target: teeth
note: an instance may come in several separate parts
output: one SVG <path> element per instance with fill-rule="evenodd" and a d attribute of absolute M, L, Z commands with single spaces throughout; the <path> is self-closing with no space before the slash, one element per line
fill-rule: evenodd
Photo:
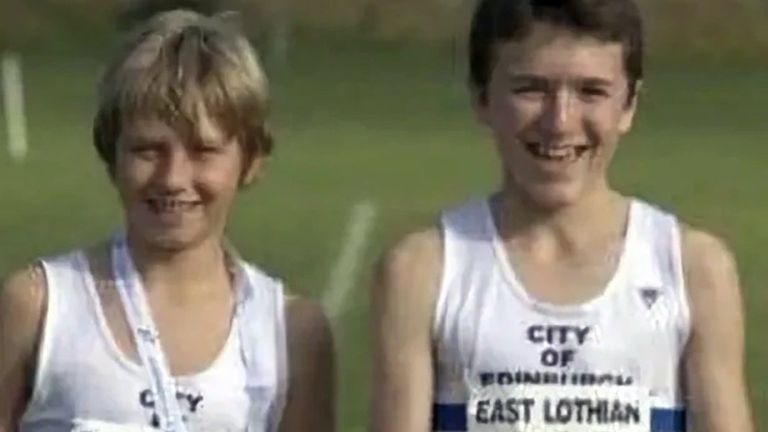
<path fill-rule="evenodd" d="M 562 161 L 574 161 L 583 155 L 588 148 L 587 146 L 575 146 L 551 147 L 540 144 L 532 143 L 527 146 L 529 150 L 535 157 L 539 158 L 561 162 Z"/>
<path fill-rule="evenodd" d="M 182 211 L 191 209 L 196 203 L 188 201 L 172 200 L 160 200 L 152 199 L 148 202 L 155 211 L 169 212 Z"/>
<path fill-rule="evenodd" d="M 553 148 L 543 149 L 543 153 L 546 157 L 560 159 L 564 159 L 572 153 L 572 148 L 558 148 L 560 149 Z"/>

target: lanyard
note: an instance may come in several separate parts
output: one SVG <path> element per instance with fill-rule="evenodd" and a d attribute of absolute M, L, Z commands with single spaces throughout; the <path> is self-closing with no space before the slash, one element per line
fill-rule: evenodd
<path fill-rule="evenodd" d="M 155 402 L 155 407 L 159 420 L 159 426 L 162 431 L 173 432 L 187 432 L 176 396 L 176 389 L 175 382 L 170 374 L 165 356 L 160 345 L 158 334 L 147 304 L 144 288 L 139 275 L 129 254 L 125 234 L 120 234 L 113 239 L 112 246 L 112 260 L 116 286 L 124 308 L 128 323 L 131 328 L 139 356 L 148 379 Z"/>
<path fill-rule="evenodd" d="M 175 382 L 169 372 L 166 359 L 159 342 L 158 333 L 150 314 L 142 281 L 129 254 L 125 234 L 115 235 L 112 244 L 112 259 L 116 285 L 147 377 L 155 400 L 155 405 L 161 430 L 167 432 L 188 432 L 176 397 Z M 245 386 L 250 399 L 247 432 L 275 431 L 280 418 L 273 418 L 281 409 L 273 412 L 273 394 L 269 393 L 267 398 L 270 402 L 265 405 L 265 395 L 254 390 L 260 386 L 264 371 L 259 367 L 257 336 L 254 332 L 263 324 L 258 319 L 260 312 L 254 309 L 261 299 L 256 297 L 256 277 L 251 268 L 233 254 L 237 266 L 235 286 L 236 304 L 235 313 L 241 344 L 241 352 L 245 364 L 247 376 Z"/>

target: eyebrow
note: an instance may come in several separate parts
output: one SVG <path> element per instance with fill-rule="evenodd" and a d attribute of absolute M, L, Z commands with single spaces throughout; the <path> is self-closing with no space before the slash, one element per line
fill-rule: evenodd
<path fill-rule="evenodd" d="M 523 74 L 511 73 L 507 75 L 507 79 L 511 82 L 515 83 L 524 82 L 528 82 L 544 84 L 549 82 L 549 80 L 542 76 L 537 75 L 533 74 Z"/>
<path fill-rule="evenodd" d="M 581 80 L 581 84 L 587 86 L 608 87 L 613 85 L 612 81 L 608 79 L 596 77 L 586 78 Z"/>
<path fill-rule="evenodd" d="M 197 136 L 195 140 L 197 144 L 202 145 L 208 147 L 225 147 L 230 145 L 235 140 L 228 138 L 206 137 Z"/>
<path fill-rule="evenodd" d="M 538 84 L 547 84 L 551 82 L 551 80 L 543 76 L 529 73 L 512 73 L 508 75 L 508 80 L 513 83 L 528 82 Z M 609 78 L 595 77 L 588 77 L 584 78 L 577 78 L 576 81 L 581 85 L 603 87 L 609 87 L 613 85 L 613 83 Z"/>
<path fill-rule="evenodd" d="M 140 132 L 138 133 L 129 133 L 122 136 L 130 144 L 162 143 L 166 141 L 166 137 L 162 136 L 158 136 L 146 134 Z"/>

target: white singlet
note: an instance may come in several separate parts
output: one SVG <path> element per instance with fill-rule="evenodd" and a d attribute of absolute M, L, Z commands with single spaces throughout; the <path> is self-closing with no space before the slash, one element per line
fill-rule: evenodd
<path fill-rule="evenodd" d="M 20 424 L 21 432 L 57 432 L 73 430 L 115 431 L 145 430 L 157 420 L 150 384 L 142 366 L 129 358 L 119 349 L 107 324 L 85 254 L 81 250 L 66 255 L 41 261 L 45 274 L 47 289 L 47 303 L 43 333 L 40 344 L 32 396 Z M 238 291 L 244 290 L 243 278 L 249 278 L 253 290 L 251 295 L 239 296 L 246 304 L 247 316 L 234 315 L 229 336 L 214 362 L 205 371 L 192 375 L 175 377 L 177 399 L 189 431 L 245 431 L 251 420 L 251 432 L 264 432 L 277 430 L 287 388 L 287 369 L 284 312 L 284 295 L 281 282 L 267 276 L 254 267 L 246 264 L 245 271 L 236 278 Z M 253 428 L 252 415 L 264 418 L 260 428 Z M 254 340 L 242 343 L 244 333 Z"/>
<path fill-rule="evenodd" d="M 436 431 L 502 431 L 578 432 L 582 431 L 683 432 L 685 428 L 684 393 L 681 384 L 681 357 L 689 335 L 690 315 L 683 277 L 679 223 L 675 217 L 637 199 L 631 202 L 625 239 L 615 272 L 601 295 L 583 304 L 559 306 L 535 300 L 523 287 L 510 264 L 492 218 L 488 200 L 476 200 L 442 214 L 442 227 L 444 250 L 443 273 L 436 306 L 433 334 L 436 359 L 432 429 Z"/>

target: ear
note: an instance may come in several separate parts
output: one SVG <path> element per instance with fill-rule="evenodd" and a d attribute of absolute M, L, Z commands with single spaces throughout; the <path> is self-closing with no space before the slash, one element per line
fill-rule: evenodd
<path fill-rule="evenodd" d="M 472 107 L 477 120 L 482 124 L 486 126 L 490 126 L 490 114 L 488 109 L 487 90 L 479 88 L 474 85 L 470 85 L 470 94 Z"/>
<path fill-rule="evenodd" d="M 240 182 L 240 187 L 243 188 L 251 185 L 259 180 L 264 174 L 267 156 L 266 156 L 261 153 L 257 153 L 246 162 L 247 166 L 244 166 Z"/>
<path fill-rule="evenodd" d="M 621 134 L 625 134 L 631 130 L 640 95 L 642 88 L 642 81 L 636 81 L 634 92 L 631 100 L 627 100 L 619 121 L 619 131 Z"/>

